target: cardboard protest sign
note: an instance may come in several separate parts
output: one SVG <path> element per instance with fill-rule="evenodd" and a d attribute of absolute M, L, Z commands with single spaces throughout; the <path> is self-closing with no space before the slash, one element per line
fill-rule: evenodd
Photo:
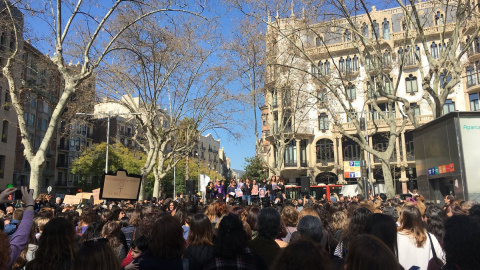
<path fill-rule="evenodd" d="M 108 174 L 104 175 L 103 183 L 100 194 L 100 199 L 115 199 L 136 200 L 138 199 L 140 188 L 141 177 L 136 175 L 130 175 L 124 170 L 118 170 L 115 175 Z"/>
<path fill-rule="evenodd" d="M 100 195 L 101 189 L 100 188 L 92 190 L 94 202 L 92 203 L 97 204 L 99 204 L 103 201 L 100 199 Z"/>
<path fill-rule="evenodd" d="M 82 198 L 74 195 L 65 195 L 63 202 L 66 205 L 74 205 L 79 204 L 82 200 Z"/>

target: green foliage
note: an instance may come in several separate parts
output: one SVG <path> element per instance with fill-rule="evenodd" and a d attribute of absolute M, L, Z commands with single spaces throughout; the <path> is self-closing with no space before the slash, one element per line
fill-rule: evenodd
<path fill-rule="evenodd" d="M 100 182 L 104 173 L 105 168 L 106 150 L 106 143 L 101 143 L 99 144 L 95 144 L 90 148 L 83 152 L 81 156 L 72 163 L 72 173 L 78 175 L 82 176 L 78 187 L 87 192 L 100 187 Z M 140 176 L 145 157 L 145 154 L 139 151 L 133 151 L 129 149 L 121 144 L 117 143 L 109 146 L 109 164 L 108 168 L 109 172 L 114 172 L 120 169 L 124 169 L 130 174 L 136 174 Z M 150 174 L 147 178 L 147 187 L 151 184 L 150 194 L 153 187 L 153 174 Z"/>
<path fill-rule="evenodd" d="M 244 158 L 247 163 L 245 167 L 245 173 L 243 176 L 244 180 L 246 178 L 255 179 L 258 181 L 264 178 L 267 178 L 267 171 L 263 161 L 260 157 L 256 156 L 248 158 Z"/>

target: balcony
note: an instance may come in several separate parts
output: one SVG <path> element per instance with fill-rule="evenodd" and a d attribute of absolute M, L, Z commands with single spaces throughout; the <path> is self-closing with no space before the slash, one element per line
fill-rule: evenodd
<path fill-rule="evenodd" d="M 61 161 L 57 162 L 57 168 L 61 168 L 68 169 L 68 163 L 66 162 L 59 162 Z"/>
<path fill-rule="evenodd" d="M 372 129 L 379 128 L 388 127 L 387 121 L 386 121 L 382 118 L 378 119 L 374 119 L 373 121 L 370 119 L 367 120 L 368 129 Z M 433 120 L 433 116 L 431 115 L 420 115 L 415 117 L 418 125 L 422 125 L 427 123 Z M 355 131 L 356 133 L 356 128 L 353 122 L 348 122 L 347 123 L 343 123 L 342 126 L 345 131 Z M 404 120 L 403 118 L 397 118 L 395 119 L 397 127 L 401 126 Z M 411 124 L 410 122 L 407 124 Z"/>
<path fill-rule="evenodd" d="M 444 24 L 435 26 L 427 27 L 423 28 L 424 32 L 425 37 L 431 36 L 438 35 L 442 34 L 445 29 L 445 34 L 451 33 L 454 30 L 455 26 L 455 22 L 451 23 L 449 23 L 445 25 Z M 407 31 L 405 31 L 394 33 L 391 34 L 393 40 L 396 41 L 402 41 L 408 38 L 409 39 L 418 37 L 417 36 L 417 32 L 414 30 L 409 30 L 407 35 Z"/>

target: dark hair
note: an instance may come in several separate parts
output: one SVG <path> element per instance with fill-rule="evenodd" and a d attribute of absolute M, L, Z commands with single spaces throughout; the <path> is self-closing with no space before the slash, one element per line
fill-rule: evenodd
<path fill-rule="evenodd" d="M 460 206 L 454 203 L 452 203 L 446 207 L 448 208 L 446 209 L 447 213 L 450 212 L 453 214 L 451 215 L 467 215 L 467 212 L 463 210 Z"/>
<path fill-rule="evenodd" d="M 94 222 L 89 225 L 82 236 L 81 235 L 80 242 L 82 243 L 86 241 L 101 237 L 102 227 L 103 229 L 104 223 L 102 222 Z"/>
<path fill-rule="evenodd" d="M 480 216 L 480 204 L 476 204 L 478 205 L 473 205 L 469 210 L 469 216 L 471 217 L 476 216 Z"/>
<path fill-rule="evenodd" d="M 120 236 L 121 230 L 119 224 L 114 221 L 109 221 L 103 226 L 102 231 L 102 237 L 108 238 L 108 242 L 110 246 L 114 249 L 116 249 L 117 248 L 123 244 L 121 240 L 120 241 Z"/>
<path fill-rule="evenodd" d="M 347 245 L 349 241 L 350 240 L 354 237 L 360 234 L 364 234 L 365 227 L 364 229 L 365 223 L 368 218 L 372 213 L 371 211 L 366 208 L 362 207 L 357 207 L 353 212 L 348 226 L 344 233 L 344 234 L 341 239 L 344 243 L 342 244 Z"/>
<path fill-rule="evenodd" d="M 270 239 L 274 239 L 277 235 L 280 230 L 281 226 L 281 219 L 280 215 L 277 210 L 271 207 L 267 207 L 262 209 L 259 214 L 257 219 L 257 223 L 259 235 L 265 238 Z"/>
<path fill-rule="evenodd" d="M 185 225 L 187 220 L 188 215 L 188 211 L 184 208 L 180 208 L 176 210 L 174 217 L 179 221 L 181 225 Z"/>
<path fill-rule="evenodd" d="M 94 269 L 111 270 L 116 270 L 121 268 L 120 262 L 117 255 L 115 254 L 114 250 L 110 247 L 106 241 L 91 240 L 84 242 L 75 257 L 72 270 L 90 270 Z"/>
<path fill-rule="evenodd" d="M 397 227 L 395 221 L 389 216 L 384 214 L 376 213 L 369 216 L 366 221 L 365 226 L 365 233 L 373 235 L 378 238 L 386 244 L 394 254 L 398 254 L 397 239 Z"/>
<path fill-rule="evenodd" d="M 213 242 L 213 229 L 210 221 L 205 214 L 200 213 L 194 215 L 192 219 L 190 224 L 190 228 L 188 238 L 190 244 L 197 245 L 213 245 L 212 240 Z"/>
<path fill-rule="evenodd" d="M 317 243 L 320 243 L 323 235 L 322 226 L 322 224 L 320 218 L 314 216 L 308 215 L 303 217 L 299 220 L 298 225 L 297 227 L 298 231 L 302 237 L 303 238 L 313 241 Z"/>
<path fill-rule="evenodd" d="M 399 215 L 397 209 L 393 206 L 385 206 L 382 211 L 382 213 L 389 216 L 396 222 L 398 221 Z"/>
<path fill-rule="evenodd" d="M 328 255 L 325 250 L 325 249 L 317 245 L 310 241 L 301 239 L 290 244 L 280 252 L 273 264 L 273 267 L 270 269 L 283 270 L 294 270 L 317 269 L 319 270 L 330 269 L 331 262 Z"/>
<path fill-rule="evenodd" d="M 480 249 L 480 225 L 470 217 L 462 215 L 449 217 L 445 224 L 445 228 L 444 245 L 446 264 L 444 269 L 448 270 L 453 269 L 471 270 L 478 269 L 480 262 L 480 257 L 478 253 Z"/>
<path fill-rule="evenodd" d="M 140 209 L 135 209 L 131 214 L 129 221 L 129 224 L 133 225 L 134 227 L 138 227 L 140 224 L 142 220 L 143 216 L 142 210 Z"/>
<path fill-rule="evenodd" d="M 152 228 L 155 222 L 158 218 L 158 215 L 155 213 L 148 213 L 150 214 L 146 214 L 142 220 L 139 226 L 139 230 L 141 234 L 147 236 L 145 237 L 149 238 L 152 231 Z"/>
<path fill-rule="evenodd" d="M 75 237 L 75 232 L 74 225 L 64 218 L 58 217 L 52 219 L 46 224 L 42 233 L 39 239 L 38 248 L 35 254 L 35 258 L 27 264 L 27 269 L 32 269 L 36 270 L 45 269 L 68 269 L 69 264 L 73 262 L 75 251 L 76 253 L 77 248 L 74 237 Z"/>
<path fill-rule="evenodd" d="M 443 238 L 445 230 L 444 224 L 448 217 L 443 209 L 436 205 L 431 204 L 427 207 L 425 211 L 424 215 L 427 219 L 426 220 L 426 228 L 428 232 L 435 236 L 440 244 L 443 245 Z"/>
<path fill-rule="evenodd" d="M 348 252 L 345 262 L 345 269 L 350 270 L 350 269 L 361 270 L 382 270 L 386 269 L 393 270 L 398 270 L 402 269 L 397 259 L 389 247 L 379 239 L 372 235 L 360 235 L 353 238 L 349 241 Z"/>
<path fill-rule="evenodd" d="M 120 228 L 123 228 L 129 226 L 129 218 L 125 216 L 126 217 L 121 218 L 119 221 Z"/>
<path fill-rule="evenodd" d="M 166 214 L 168 215 L 163 215 L 154 223 L 149 241 L 149 248 L 153 255 L 159 258 L 164 259 L 172 259 L 181 258 L 182 255 L 185 248 L 185 241 L 183 237 L 183 231 L 182 226 L 178 220 L 170 215 Z"/>
<path fill-rule="evenodd" d="M 214 241 L 214 254 L 220 257 L 231 258 L 242 252 L 246 246 L 247 235 L 243 227 L 241 220 L 234 214 L 230 213 L 230 214 L 224 216 L 221 221 L 219 225 L 217 236 Z"/>
<path fill-rule="evenodd" d="M 147 240 L 149 239 L 142 235 L 132 240 L 131 244 L 131 248 L 137 248 L 142 252 L 147 250 L 148 248 L 149 241 Z"/>
<path fill-rule="evenodd" d="M 260 211 L 260 208 L 256 206 L 254 206 L 249 209 L 246 217 L 246 221 L 250 226 L 251 230 L 256 231 L 258 231 L 257 222 L 258 215 Z"/>

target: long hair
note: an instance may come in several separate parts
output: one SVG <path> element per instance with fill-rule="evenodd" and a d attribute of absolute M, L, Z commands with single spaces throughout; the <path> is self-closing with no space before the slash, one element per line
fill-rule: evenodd
<path fill-rule="evenodd" d="M 420 211 L 416 207 L 409 205 L 405 205 L 402 209 L 399 219 L 400 226 L 398 228 L 398 232 L 402 234 L 412 235 L 414 237 L 416 246 L 421 248 L 425 244 L 427 237 L 423 223 L 421 217 Z"/>
<path fill-rule="evenodd" d="M 348 252 L 345 261 L 345 270 L 382 270 L 386 269 L 393 270 L 398 270 L 402 269 L 397 259 L 389 247 L 388 247 L 378 238 L 372 235 L 360 235 L 351 239 L 349 242 Z"/>
<path fill-rule="evenodd" d="M 75 237 L 75 232 L 74 225 L 64 218 L 58 217 L 50 220 L 45 226 L 43 232 L 40 237 L 37 250 L 35 253 L 35 258 L 27 264 L 27 270 L 56 269 L 67 269 L 68 265 L 73 262 L 75 253 L 77 249 L 74 237 Z"/>
<path fill-rule="evenodd" d="M 158 215 L 155 213 L 150 213 L 145 215 L 141 222 L 138 228 L 141 234 L 147 236 L 145 237 L 149 238 L 151 233 L 152 232 L 155 221 L 158 219 Z"/>
<path fill-rule="evenodd" d="M 197 245 L 213 245 L 213 230 L 212 225 L 210 221 L 206 215 L 201 213 L 199 214 L 195 214 L 191 220 L 190 229 L 188 237 L 190 244 Z"/>
<path fill-rule="evenodd" d="M 172 259 L 181 258 L 182 255 L 185 248 L 185 241 L 183 237 L 183 230 L 181 225 L 179 221 L 175 218 L 169 215 L 162 215 L 154 224 L 152 229 L 151 236 L 149 239 L 149 248 L 153 255 L 159 258 L 166 259 Z"/>
<path fill-rule="evenodd" d="M 389 216 L 384 214 L 376 213 L 369 216 L 366 222 L 365 227 L 365 233 L 370 234 L 375 236 L 385 243 L 391 250 L 394 254 L 398 254 L 397 237 L 397 229 L 395 221 Z"/>
<path fill-rule="evenodd" d="M 257 222 L 258 215 L 260 211 L 260 208 L 256 206 L 254 206 L 249 209 L 246 217 L 246 221 L 249 225 L 252 231 L 258 231 Z"/>
<path fill-rule="evenodd" d="M 365 223 L 368 218 L 372 213 L 371 211 L 366 208 L 362 207 L 358 207 L 353 211 L 349 224 L 347 228 L 342 236 L 341 241 L 343 241 L 346 246 L 350 240 L 354 237 L 360 234 L 363 234 L 365 229 Z"/>
<path fill-rule="evenodd" d="M 104 237 L 108 239 L 108 241 L 109 245 L 114 249 L 122 245 L 122 241 L 120 239 L 120 235 L 119 237 L 121 230 L 119 224 L 118 224 L 114 221 L 109 221 L 103 226 L 101 234 L 103 238 Z"/>
<path fill-rule="evenodd" d="M 140 224 L 143 217 L 142 210 L 140 209 L 135 209 L 132 213 L 129 222 L 129 224 L 133 225 L 134 227 L 138 227 Z"/>
<path fill-rule="evenodd" d="M 338 211 L 332 214 L 332 220 L 331 227 L 333 232 L 337 231 L 338 230 L 344 230 L 347 228 L 348 224 L 348 220 L 347 215 L 345 211 Z"/>
<path fill-rule="evenodd" d="M 35 242 L 35 227 L 36 227 L 34 223 L 32 223 L 28 240 L 27 244 L 24 249 L 21 251 L 20 255 L 14 262 L 12 266 L 12 269 L 21 269 L 27 264 L 26 255 L 29 249 L 29 245 L 28 244 L 34 244 Z"/>
<path fill-rule="evenodd" d="M 110 270 L 116 270 L 121 269 L 120 261 L 114 251 L 109 245 L 106 241 L 102 241 L 103 239 L 97 240 L 91 240 L 84 242 L 82 246 L 79 250 L 74 261 L 72 270 L 91 270 L 95 269 Z"/>
<path fill-rule="evenodd" d="M 224 216 L 221 221 L 219 225 L 217 237 L 215 238 L 214 253 L 215 256 L 229 258 L 235 257 L 238 253 L 242 253 L 245 247 L 246 247 L 247 235 L 239 218 L 235 215 L 230 213 L 230 214 Z"/>
<path fill-rule="evenodd" d="M 478 269 L 480 262 L 479 249 L 480 251 L 480 225 L 470 217 L 463 215 L 455 215 L 446 220 L 445 227 L 444 245 L 446 264 L 444 269 L 450 270 L 451 269 L 456 269 L 469 270 Z"/>
<path fill-rule="evenodd" d="M 426 219 L 426 228 L 428 232 L 435 236 L 441 245 L 443 245 L 443 239 L 445 231 L 445 222 L 448 218 L 445 212 L 443 209 L 436 205 L 429 205 L 426 209 L 424 215 Z"/>
<path fill-rule="evenodd" d="M 331 262 L 328 255 L 325 250 L 325 249 L 319 246 L 308 240 L 300 239 L 290 244 L 280 252 L 271 269 L 282 270 L 296 270 L 315 269 L 322 270 L 331 269 L 330 266 Z"/>
<path fill-rule="evenodd" d="M 9 261 L 10 257 L 9 255 L 10 253 L 10 246 L 9 237 L 2 231 L 0 231 L 0 270 L 2 270 L 7 269 L 7 265 Z"/>

